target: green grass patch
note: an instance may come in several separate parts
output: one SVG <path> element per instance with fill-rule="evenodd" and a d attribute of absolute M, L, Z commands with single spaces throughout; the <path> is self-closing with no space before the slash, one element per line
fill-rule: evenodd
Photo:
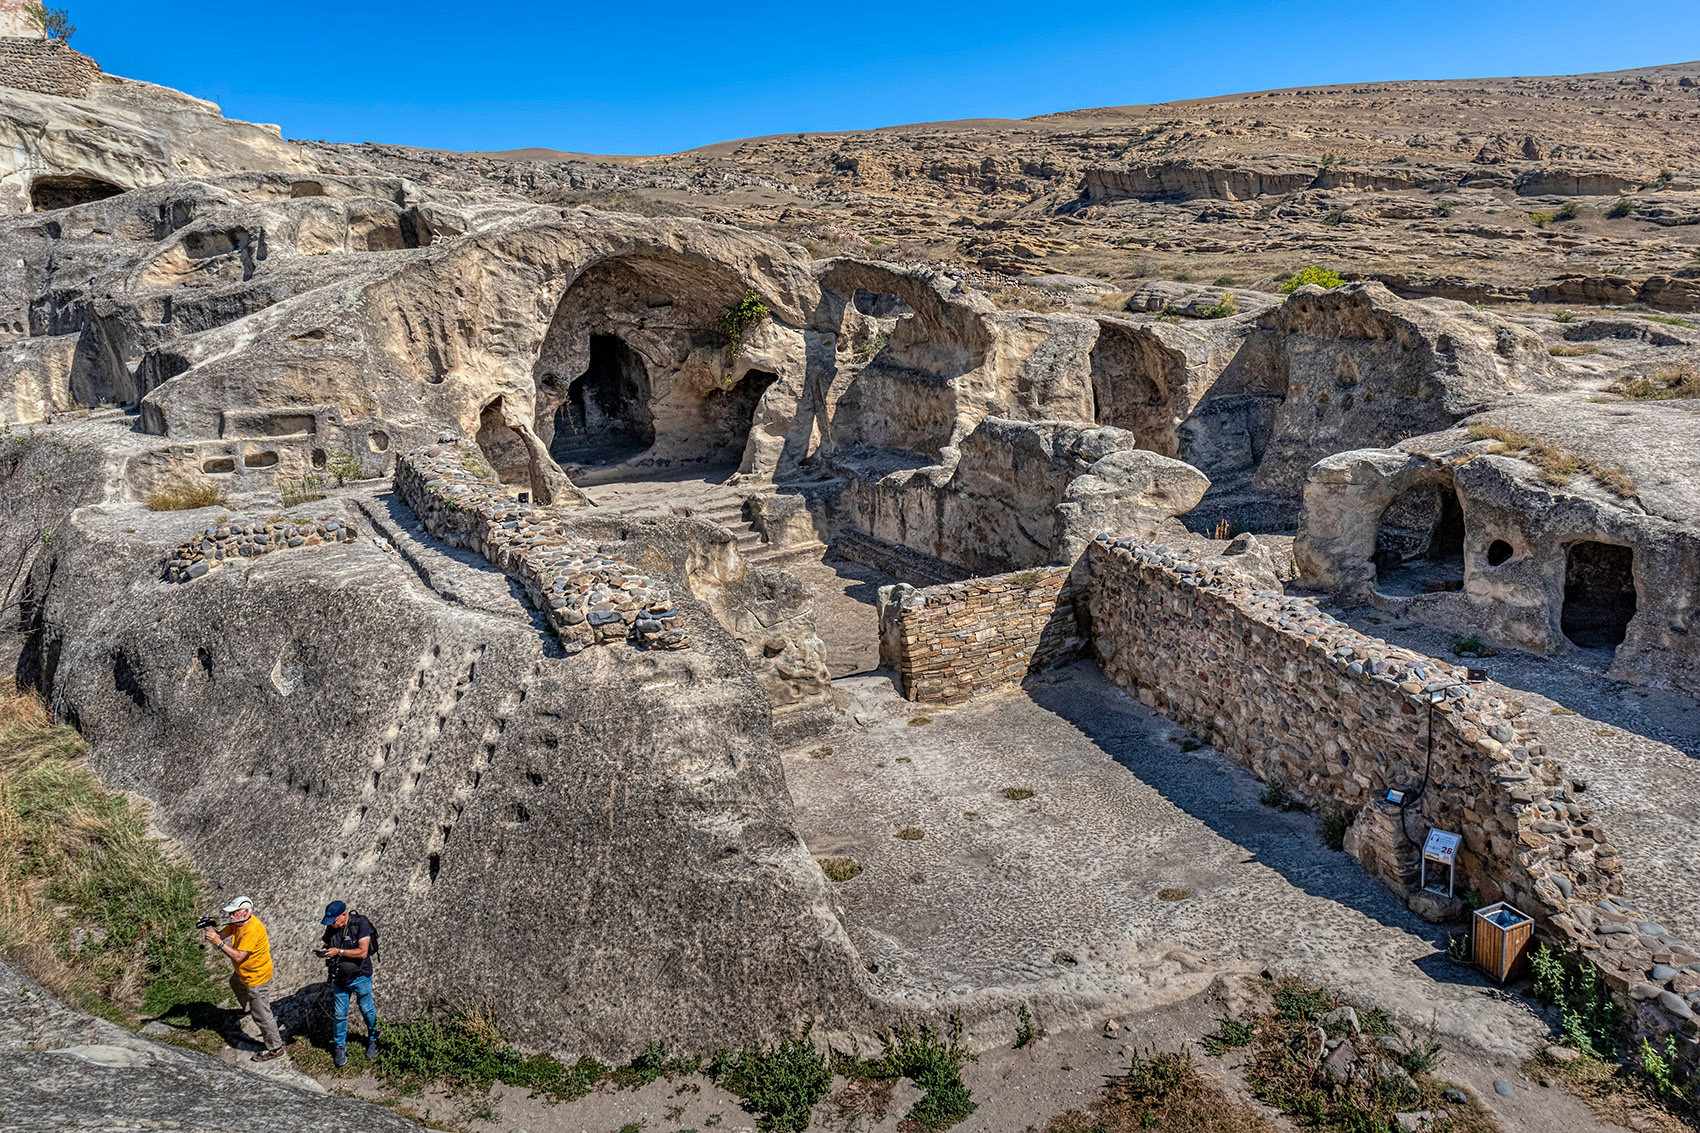
<path fill-rule="evenodd" d="M 743 1051 L 725 1071 L 717 1076 L 720 1085 L 742 1098 L 758 1114 L 758 1127 L 765 1131 L 798 1131 L 807 1129 L 814 1105 L 829 1091 L 833 1075 L 827 1056 L 816 1048 L 810 1037 L 810 1028 L 806 1028 L 801 1038 L 784 1040 L 772 1047 Z"/>
<path fill-rule="evenodd" d="M 942 1034 L 923 1021 L 917 1028 L 901 1018 L 893 1029 L 878 1035 L 884 1049 L 876 1058 L 862 1060 L 854 1049 L 849 1053 L 833 1051 L 832 1070 L 854 1080 L 906 1078 L 924 1092 L 899 1125 L 899 1133 L 931 1133 L 952 1127 L 971 1115 L 978 1108 L 960 1075 L 962 1067 L 977 1058 L 961 1044 L 962 1019 L 958 1012 Z"/>
<path fill-rule="evenodd" d="M 226 992 L 210 965 L 193 926 L 207 894 L 195 870 L 168 857 L 149 831 L 146 812 L 123 796 L 105 791 L 84 761 L 85 747 L 74 730 L 53 724 L 38 697 L 8 686 L 0 694 L 0 842 L 8 851 L 0 857 L 0 948 L 35 980 L 84 1010 L 134 1026 L 139 1013 L 165 1014 L 191 1002 L 218 1003 Z"/>
<path fill-rule="evenodd" d="M 1250 1024 L 1226 1016 L 1219 1020 L 1220 1025 L 1216 1032 L 1203 1038 L 1201 1043 L 1207 1054 L 1213 1057 L 1219 1057 L 1228 1051 L 1250 1045 L 1254 1038 L 1254 1027 Z"/>

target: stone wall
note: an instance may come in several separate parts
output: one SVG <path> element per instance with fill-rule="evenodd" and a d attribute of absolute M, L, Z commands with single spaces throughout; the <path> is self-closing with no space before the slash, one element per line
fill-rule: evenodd
<path fill-rule="evenodd" d="M 915 702 L 955 703 L 977 694 L 1020 683 L 1033 670 L 1062 662 L 1077 652 L 1081 644 L 1067 566 L 1053 566 L 920 589 L 904 584 L 881 588 L 878 601 L 881 638 L 881 665 L 898 670 L 904 695 Z"/>
<path fill-rule="evenodd" d="M 964 581 L 970 577 L 969 571 L 907 547 L 889 542 L 861 532 L 850 530 L 837 535 L 830 546 L 835 557 L 879 570 L 911 586 L 922 587 Z"/>
<path fill-rule="evenodd" d="M 1411 888 L 1415 847 L 1432 827 L 1463 834 L 1456 891 L 1476 890 L 1485 902 L 1505 900 L 1534 917 L 1543 935 L 1564 949 L 1575 945 L 1604 975 L 1642 1033 L 1681 1035 L 1685 1060 L 1699 1059 L 1700 950 L 1672 937 L 1621 895 L 1622 859 L 1575 792 L 1558 758 L 1510 705 L 1472 690 L 1463 670 L 1363 634 L 1317 609 L 1314 600 L 1259 588 L 1231 568 L 1202 566 L 1165 548 L 1101 536 L 1088 551 L 1088 604 L 1094 648 L 1109 679 L 1320 813 L 1340 813 L 1354 820 L 1346 844 L 1363 866 L 1427 915 L 1458 912 Z M 1423 791 L 1403 808 L 1384 803 L 1388 789 Z"/>
<path fill-rule="evenodd" d="M 61 41 L 0 36 L 0 85 L 41 94 L 82 99 L 102 72 L 94 60 L 73 50 Z"/>
<path fill-rule="evenodd" d="M 181 583 L 203 576 L 227 562 L 243 558 L 251 559 L 280 550 L 355 541 L 360 533 L 356 524 L 336 517 L 287 519 L 279 521 L 253 521 L 232 517 L 215 524 L 209 524 L 201 534 L 181 545 L 168 557 L 165 574 L 166 581 Z"/>
<path fill-rule="evenodd" d="M 592 645 L 627 641 L 650 648 L 685 649 L 692 643 L 665 582 L 648 577 L 640 569 L 571 536 L 549 507 L 517 501 L 468 445 L 445 443 L 420 449 L 398 460 L 395 480 L 399 493 L 429 532 L 447 542 L 482 554 L 494 565 L 518 581 L 570 655 Z"/>

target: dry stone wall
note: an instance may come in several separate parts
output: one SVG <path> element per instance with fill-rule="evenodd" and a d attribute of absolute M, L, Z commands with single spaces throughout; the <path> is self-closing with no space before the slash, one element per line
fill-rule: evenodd
<path fill-rule="evenodd" d="M 35 38 L 0 37 L 0 85 L 46 95 L 82 99 L 102 72 L 94 60 L 73 50 L 60 41 Z"/>
<path fill-rule="evenodd" d="M 395 480 L 399 493 L 430 533 L 450 543 L 479 553 L 521 584 L 569 655 L 593 645 L 627 641 L 650 648 L 687 649 L 692 642 L 667 585 L 621 559 L 600 553 L 588 543 L 567 534 L 564 524 L 550 507 L 517 501 L 470 447 L 457 442 L 425 447 L 398 460 Z"/>
<path fill-rule="evenodd" d="M 1315 600 L 1259 587 L 1231 568 L 1199 564 L 1165 547 L 1101 536 L 1088 551 L 1088 605 L 1094 646 L 1105 674 L 1147 704 L 1197 733 L 1256 774 L 1322 813 L 1340 812 L 1355 818 L 1347 843 L 1367 870 L 1418 905 L 1427 898 L 1411 888 L 1416 846 L 1432 827 L 1463 834 L 1457 891 L 1477 890 L 1485 901 L 1507 900 L 1530 915 L 1559 947 L 1577 946 L 1627 1004 L 1641 1033 L 1680 1035 L 1686 1061 L 1700 1060 L 1700 950 L 1673 937 L 1622 896 L 1620 853 L 1581 803 L 1555 752 L 1521 722 L 1514 707 L 1469 688 L 1465 671 L 1361 633 L 1317 609 Z M 1384 802 L 1387 789 L 1427 788 L 1403 811 Z"/>
<path fill-rule="evenodd" d="M 1055 566 L 919 589 L 902 583 L 880 589 L 881 664 L 899 671 L 904 695 L 914 701 L 951 704 L 997 688 L 1019 684 L 1031 671 L 1064 661 L 1079 650 L 1081 643 L 1067 566 Z"/>
<path fill-rule="evenodd" d="M 165 575 L 167 582 L 182 583 L 201 577 L 226 563 L 259 557 L 277 551 L 355 541 L 361 535 L 358 526 L 350 521 L 334 517 L 251 521 L 235 517 L 207 526 L 203 532 L 177 547 L 167 559 Z"/>

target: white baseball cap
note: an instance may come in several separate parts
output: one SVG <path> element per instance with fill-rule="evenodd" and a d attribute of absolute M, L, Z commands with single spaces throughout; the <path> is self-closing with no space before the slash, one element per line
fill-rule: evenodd
<path fill-rule="evenodd" d="M 231 914 L 243 909 L 251 910 L 253 905 L 251 898 L 245 895 L 237 897 L 224 907 L 222 911 L 227 914 Z"/>

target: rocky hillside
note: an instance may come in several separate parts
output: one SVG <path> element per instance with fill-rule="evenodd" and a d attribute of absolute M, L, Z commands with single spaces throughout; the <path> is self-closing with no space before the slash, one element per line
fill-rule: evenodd
<path fill-rule="evenodd" d="M 1073 275 L 1119 291 L 1148 276 L 1258 286 L 1315 261 L 1404 291 L 1486 301 L 1634 302 L 1682 311 L 1700 307 L 1700 61 L 1597 75 L 1361 84 L 1251 93 L 1165 104 L 1078 110 L 1030 119 L 929 123 L 862 132 L 782 135 L 726 142 L 679 154 L 645 158 L 602 158 L 541 150 L 460 154 L 375 145 L 330 147 L 431 185 L 498 187 L 549 203 L 583 203 L 653 214 L 688 214 L 770 232 L 816 252 L 938 262 L 1000 276 Z"/>

